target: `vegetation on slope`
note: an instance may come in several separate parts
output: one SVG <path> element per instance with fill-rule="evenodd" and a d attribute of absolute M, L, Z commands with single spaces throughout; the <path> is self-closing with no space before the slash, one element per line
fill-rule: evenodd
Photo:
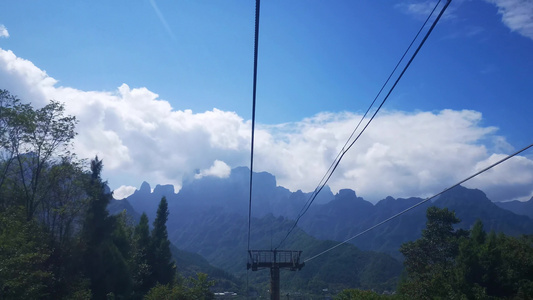
<path fill-rule="evenodd" d="M 396 295 L 382 295 L 374 292 L 351 289 L 343 290 L 336 298 L 340 300 L 357 299 L 465 299 L 533 299 L 533 236 L 526 236 L 514 237 L 501 234 L 497 234 L 493 231 L 487 234 L 483 228 L 483 224 L 479 219 L 470 230 L 454 229 L 454 225 L 460 222 L 453 212 L 445 208 L 429 207 L 427 211 L 427 223 L 420 239 L 403 244 L 400 250 L 405 256 L 404 264 L 406 269 L 406 275 L 401 279 Z"/>
<path fill-rule="evenodd" d="M 148 227 L 148 220 L 145 215 L 137 226 L 132 224 L 126 214 L 110 215 L 106 209 L 112 197 L 106 183 L 101 178 L 103 163 L 97 157 L 90 162 L 90 172 L 83 169 L 84 161 L 79 161 L 71 151 L 71 142 L 75 135 L 75 118 L 64 114 L 63 105 L 53 102 L 37 110 L 4 91 L 0 92 L 0 299 L 7 299 L 139 299 L 155 293 L 160 289 L 174 289 L 181 299 L 189 299 L 197 295 L 203 299 L 214 296 L 209 289 L 211 283 L 203 274 L 196 279 L 182 279 L 176 276 L 176 269 L 171 254 L 166 225 L 168 211 L 165 198 L 161 200 L 151 233 Z"/>

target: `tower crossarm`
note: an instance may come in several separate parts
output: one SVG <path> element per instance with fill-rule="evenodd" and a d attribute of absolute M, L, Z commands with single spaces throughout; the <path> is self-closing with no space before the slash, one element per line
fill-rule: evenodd
<path fill-rule="evenodd" d="M 292 271 L 299 270 L 304 266 L 304 263 L 300 261 L 302 251 L 292 250 L 248 250 L 249 256 L 247 267 L 248 269 L 252 269 L 252 271 L 257 271 L 258 269 L 267 268 L 277 267 L 279 268 L 288 269 Z"/>

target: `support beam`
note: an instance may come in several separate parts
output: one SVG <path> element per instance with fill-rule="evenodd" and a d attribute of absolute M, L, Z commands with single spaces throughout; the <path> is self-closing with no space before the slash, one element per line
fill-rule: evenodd
<path fill-rule="evenodd" d="M 280 300 L 280 269 L 284 268 L 292 271 L 301 270 L 305 263 L 300 263 L 300 258 L 302 251 L 286 250 L 249 250 L 249 260 L 247 264 L 247 269 L 252 269 L 252 271 L 256 271 L 260 269 L 266 268 L 270 269 L 271 280 L 270 284 L 271 300 Z"/>
<path fill-rule="evenodd" d="M 280 269 L 278 265 L 273 265 L 270 269 L 271 279 L 270 284 L 271 300 L 280 300 Z"/>

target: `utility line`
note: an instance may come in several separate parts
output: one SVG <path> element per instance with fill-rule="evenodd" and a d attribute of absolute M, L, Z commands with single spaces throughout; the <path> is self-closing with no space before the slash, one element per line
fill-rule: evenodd
<path fill-rule="evenodd" d="M 323 178 L 322 182 L 315 190 L 310 198 L 304 206 L 293 225 L 276 249 L 281 246 L 296 227 L 300 219 L 308 210 L 320 192 L 325 186 L 333 174 L 342 159 L 347 152 L 355 143 L 365 131 L 385 103 L 392 92 L 422 47 L 449 5 L 452 0 L 448 0 L 422 40 L 396 80 L 378 107 L 361 131 L 345 150 L 343 146 L 343 148 L 330 168 Z M 425 27 L 426 23 L 433 14 L 440 2 L 440 0 L 434 8 L 415 37 L 415 38 L 404 54 L 378 94 L 365 114 L 366 115 L 394 72 L 405 56 L 405 55 L 418 36 L 421 30 Z M 347 145 L 364 118 L 364 115 L 361 120 L 346 143 Z"/>
<path fill-rule="evenodd" d="M 357 131 L 362 122 L 369 112 L 396 71 L 416 40 L 417 40 L 420 34 L 427 24 L 436 9 L 442 0 L 439 0 L 411 42 L 384 83 L 377 94 L 364 114 L 359 121 L 357 125 L 334 160 L 313 192 L 310 196 L 307 201 L 298 215 L 298 217 L 304 214 L 306 210 L 305 208 L 311 205 L 321 189 L 325 184 L 324 180 L 325 180 L 332 169 L 336 164 L 339 159 L 342 155 L 349 143 L 352 138 Z"/>
<path fill-rule="evenodd" d="M 518 151 L 502 159 L 491 165 L 472 175 L 449 187 L 443 190 L 443 191 L 425 199 L 418 203 L 398 213 L 375 225 L 363 231 L 356 235 L 351 237 L 340 243 L 308 259 L 304 260 L 304 262 L 308 262 L 354 239 L 384 224 L 419 206 L 434 198 L 439 196 L 450 190 L 475 177 L 506 161 L 511 158 L 515 156 L 532 147 L 533 147 L 533 144 L 529 144 L 531 145 L 525 147 Z"/>
<path fill-rule="evenodd" d="M 255 17 L 255 26 L 254 49 L 254 58 L 253 81 L 253 99 L 252 112 L 251 147 L 250 172 L 249 193 L 249 202 L 248 225 L 248 244 L 247 248 L 250 250 L 251 220 L 252 196 L 253 170 L 254 146 L 255 126 L 256 97 L 257 79 L 257 72 L 258 50 L 259 28 L 260 4 L 260 0 L 256 0 Z"/>
<path fill-rule="evenodd" d="M 251 223 L 252 196 L 253 176 L 254 141 L 255 131 L 255 121 L 256 101 L 257 79 L 257 71 L 258 51 L 259 29 L 260 4 L 260 0 L 256 0 L 255 13 L 255 22 L 254 45 L 254 54 L 253 77 L 253 93 L 252 116 L 251 141 L 250 171 L 249 193 L 249 197 L 248 228 L 247 247 L 248 253 L 250 250 Z M 248 299 L 249 287 L 249 283 L 248 270 L 247 268 L 246 283 L 246 294 Z"/>

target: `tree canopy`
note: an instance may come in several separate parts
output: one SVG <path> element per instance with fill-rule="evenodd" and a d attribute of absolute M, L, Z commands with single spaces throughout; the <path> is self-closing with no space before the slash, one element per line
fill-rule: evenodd
<path fill-rule="evenodd" d="M 515 298 L 520 299 L 533 298 L 533 236 L 512 237 L 492 232 L 488 234 L 484 231 L 482 222 L 478 220 L 470 231 L 454 230 L 453 225 L 459 222 L 454 212 L 430 206 L 427 211 L 427 222 L 421 238 L 415 241 L 405 243 L 400 250 L 405 257 L 406 276 L 397 290 L 400 294 L 415 299 L 450 299 L 454 298 L 463 299 Z"/>
<path fill-rule="evenodd" d="M 162 199 L 152 232 L 150 234 L 148 218 L 144 215 L 136 226 L 125 213 L 110 215 L 107 210 L 113 194 L 101 176 L 104 165 L 102 160 L 96 157 L 87 164 L 85 160 L 79 160 L 72 151 L 72 142 L 75 135 L 76 118 L 65 114 L 64 105 L 53 100 L 41 108 L 36 109 L 4 90 L 0 90 L 0 299 L 143 299 L 157 285 L 179 290 L 200 300 L 212 294 L 206 285 L 207 279 L 201 274 L 196 284 L 187 285 L 176 280 L 176 267 L 170 251 L 166 223 L 169 212 L 166 199 Z"/>

